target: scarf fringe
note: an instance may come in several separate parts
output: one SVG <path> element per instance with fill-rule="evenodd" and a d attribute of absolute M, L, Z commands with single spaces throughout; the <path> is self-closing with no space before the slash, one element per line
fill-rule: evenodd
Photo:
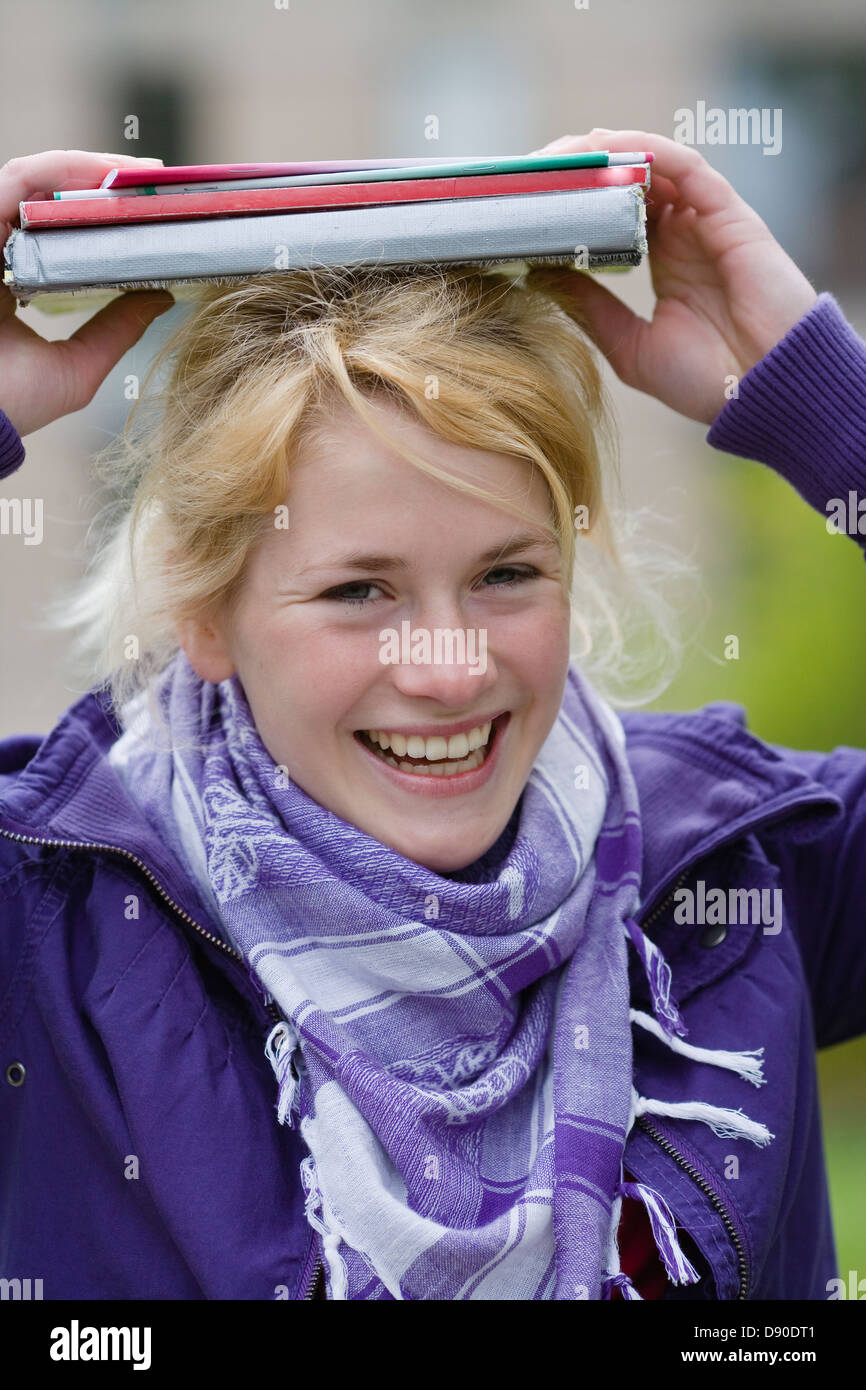
<path fill-rule="evenodd" d="M 330 1269 L 330 1296 L 332 1300 L 348 1300 L 348 1271 L 344 1260 L 339 1252 L 341 1237 L 331 1214 L 328 1210 L 318 1184 L 315 1162 L 311 1152 L 301 1161 L 299 1166 L 302 1183 L 306 1192 L 305 1203 L 305 1215 L 309 1223 L 322 1237 L 323 1253 Z M 321 1212 L 321 1216 L 316 1213 L 318 1208 Z"/>
<path fill-rule="evenodd" d="M 671 996 L 671 970 L 658 947 L 648 938 L 634 919 L 630 918 L 624 923 L 628 940 L 634 945 L 646 973 L 654 1016 L 632 1007 L 629 1011 L 630 1021 L 647 1031 L 674 1052 L 697 1062 L 730 1070 L 757 1087 L 764 1085 L 763 1048 L 747 1051 L 703 1048 L 681 1040 L 687 1031 L 675 1000 Z M 612 1244 L 616 1246 L 622 1196 L 630 1196 L 644 1203 L 656 1248 L 669 1280 L 675 1285 L 697 1283 L 700 1276 L 683 1251 L 677 1236 L 674 1216 L 662 1195 L 641 1182 L 628 1182 L 621 1178 L 616 1190 L 615 1219 L 611 1229 Z M 775 1137 L 764 1125 L 749 1118 L 742 1111 L 717 1107 L 698 1101 L 676 1103 L 659 1101 L 641 1096 L 633 1086 L 628 1130 L 629 1134 L 638 1115 L 647 1113 L 706 1123 L 720 1138 L 745 1139 L 763 1147 Z M 637 1292 L 630 1292 L 619 1270 L 618 1250 L 608 1261 L 609 1272 L 602 1282 L 602 1297 L 609 1298 L 612 1287 L 621 1286 L 623 1298 L 641 1297 Z"/>
<path fill-rule="evenodd" d="M 627 1301 L 644 1301 L 628 1275 L 621 1271 L 614 1275 L 606 1276 L 602 1282 L 602 1298 L 610 1300 L 613 1287 L 620 1287 L 623 1299 Z"/>
<path fill-rule="evenodd" d="M 644 1301 L 631 1279 L 621 1268 L 618 1237 L 622 1206 L 622 1198 L 617 1187 L 612 1206 L 605 1265 L 601 1281 L 601 1299 L 610 1300 L 614 1288 L 620 1288 L 624 1301 Z"/>
<path fill-rule="evenodd" d="M 762 1071 L 763 1048 L 750 1051 L 732 1051 L 694 1046 L 666 1033 L 663 1027 L 656 1019 L 642 1011 L 630 1009 L 630 1020 L 648 1031 L 675 1052 L 697 1062 L 710 1064 L 733 1071 L 757 1087 L 766 1083 Z"/>
<path fill-rule="evenodd" d="M 675 1220 L 668 1205 L 660 1194 L 646 1185 L 638 1182 L 621 1181 L 617 1189 L 618 1194 L 640 1200 L 645 1206 L 658 1252 L 670 1281 L 675 1284 L 691 1284 L 699 1281 L 698 1272 L 684 1254 L 678 1239 Z"/>
<path fill-rule="evenodd" d="M 671 1103 L 649 1099 L 634 1093 L 634 1112 L 636 1116 L 648 1113 L 679 1119 L 696 1120 L 705 1123 L 721 1138 L 746 1138 L 760 1147 L 764 1146 L 776 1137 L 763 1124 L 753 1121 L 740 1110 L 718 1107 L 698 1101 Z"/>
<path fill-rule="evenodd" d="M 644 968 L 650 990 L 653 1012 L 667 1035 L 671 1037 L 675 1034 L 686 1035 L 688 1031 L 680 1013 L 677 1003 L 671 996 L 671 970 L 662 953 L 644 932 L 633 918 L 625 918 L 624 927 L 627 937 L 635 948 Z"/>
<path fill-rule="evenodd" d="M 652 1033 L 674 1051 L 698 1061 L 730 1069 L 758 1087 L 766 1082 L 762 1072 L 763 1047 L 746 1053 L 695 1047 L 674 1036 L 673 1029 L 682 1034 L 687 1032 L 676 1004 L 670 997 L 671 971 L 660 950 L 646 936 L 633 917 L 625 921 L 626 932 L 645 967 L 653 999 L 655 1019 L 641 1010 L 630 1009 L 630 1019 Z M 704 1122 L 721 1138 L 745 1138 L 759 1146 L 765 1146 L 775 1137 L 763 1124 L 753 1121 L 740 1110 L 717 1107 L 698 1101 L 671 1103 L 641 1097 L 633 1087 L 632 1108 L 629 1123 L 629 1132 L 637 1115 L 648 1113 Z"/>
<path fill-rule="evenodd" d="M 278 1080 L 278 1096 L 277 1117 L 280 1124 L 288 1124 L 290 1128 L 294 1128 L 292 1110 L 299 1111 L 298 1094 L 298 1071 L 293 1061 L 296 1048 L 300 1054 L 298 1035 L 290 1023 L 285 1020 L 280 1020 L 269 1033 L 264 1050 Z"/>

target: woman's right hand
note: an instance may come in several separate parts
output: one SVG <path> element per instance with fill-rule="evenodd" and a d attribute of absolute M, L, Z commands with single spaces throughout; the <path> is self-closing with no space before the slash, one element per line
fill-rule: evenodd
<path fill-rule="evenodd" d="M 48 341 L 16 315 L 17 303 L 11 291 L 0 285 L 0 406 L 22 436 L 87 405 L 108 373 L 142 335 L 150 322 L 173 305 L 174 299 L 166 289 L 124 293 L 96 313 L 65 340 Z M 54 150 L 10 160 L 0 170 L 0 250 L 17 222 L 19 201 L 48 197 L 53 190 L 97 187 L 112 167 L 141 167 L 143 172 L 164 162 L 159 159 L 71 150 Z"/>

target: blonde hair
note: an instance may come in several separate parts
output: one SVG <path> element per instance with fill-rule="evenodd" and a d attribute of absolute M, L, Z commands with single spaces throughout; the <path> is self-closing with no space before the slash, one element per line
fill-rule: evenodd
<path fill-rule="evenodd" d="M 667 686 L 681 656 L 675 608 L 663 595 L 664 581 L 683 567 L 658 541 L 644 547 L 620 501 L 618 444 L 611 406 L 591 341 L 566 294 L 509 273 L 475 266 L 422 266 L 270 272 L 236 283 L 203 286 L 198 304 L 154 359 L 122 434 L 97 456 L 96 470 L 116 491 L 100 518 L 106 532 L 88 574 L 72 596 L 55 605 L 53 624 L 78 630 L 77 649 L 89 659 L 95 681 L 108 689 L 116 711 L 135 693 L 149 689 L 178 649 L 176 618 L 230 607 L 241 585 L 248 553 L 288 495 L 293 459 L 334 401 L 344 401 L 408 462 L 451 486 L 527 518 L 515 504 L 443 472 L 391 437 L 371 403 L 382 392 L 447 441 L 525 459 L 541 472 L 550 498 L 549 532 L 561 548 L 563 577 L 584 651 L 576 654 L 598 689 L 616 704 L 642 703 Z M 168 381 L 158 390 L 155 379 L 168 368 Z"/>

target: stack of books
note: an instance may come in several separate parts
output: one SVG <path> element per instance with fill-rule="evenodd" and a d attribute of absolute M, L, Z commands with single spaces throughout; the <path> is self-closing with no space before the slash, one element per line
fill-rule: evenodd
<path fill-rule="evenodd" d="M 128 168 L 111 170 L 99 188 L 56 192 L 48 199 L 20 203 L 20 227 L 13 230 L 4 249 L 4 285 L 22 302 L 71 292 L 73 304 L 127 289 L 189 286 L 201 281 L 222 283 L 269 271 L 334 266 L 469 263 L 493 266 L 547 262 L 597 269 L 638 265 L 646 251 L 645 196 L 650 184 L 651 152 L 592 153 L 471 158 L 395 159 L 167 167 L 155 171 L 158 183 L 143 183 L 154 172 Z"/>

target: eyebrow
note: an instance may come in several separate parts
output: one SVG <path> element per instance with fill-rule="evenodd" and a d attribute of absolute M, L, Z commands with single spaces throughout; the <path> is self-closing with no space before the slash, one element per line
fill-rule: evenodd
<path fill-rule="evenodd" d="M 300 573 L 304 575 L 335 569 L 369 572 L 405 571 L 411 567 L 405 558 L 373 553 L 353 551 L 321 565 L 309 567 Z M 520 554 L 538 546 L 551 546 L 556 543 L 548 538 L 527 532 L 519 534 L 509 541 L 490 548 L 477 557 L 476 564 L 488 564 Z"/>

